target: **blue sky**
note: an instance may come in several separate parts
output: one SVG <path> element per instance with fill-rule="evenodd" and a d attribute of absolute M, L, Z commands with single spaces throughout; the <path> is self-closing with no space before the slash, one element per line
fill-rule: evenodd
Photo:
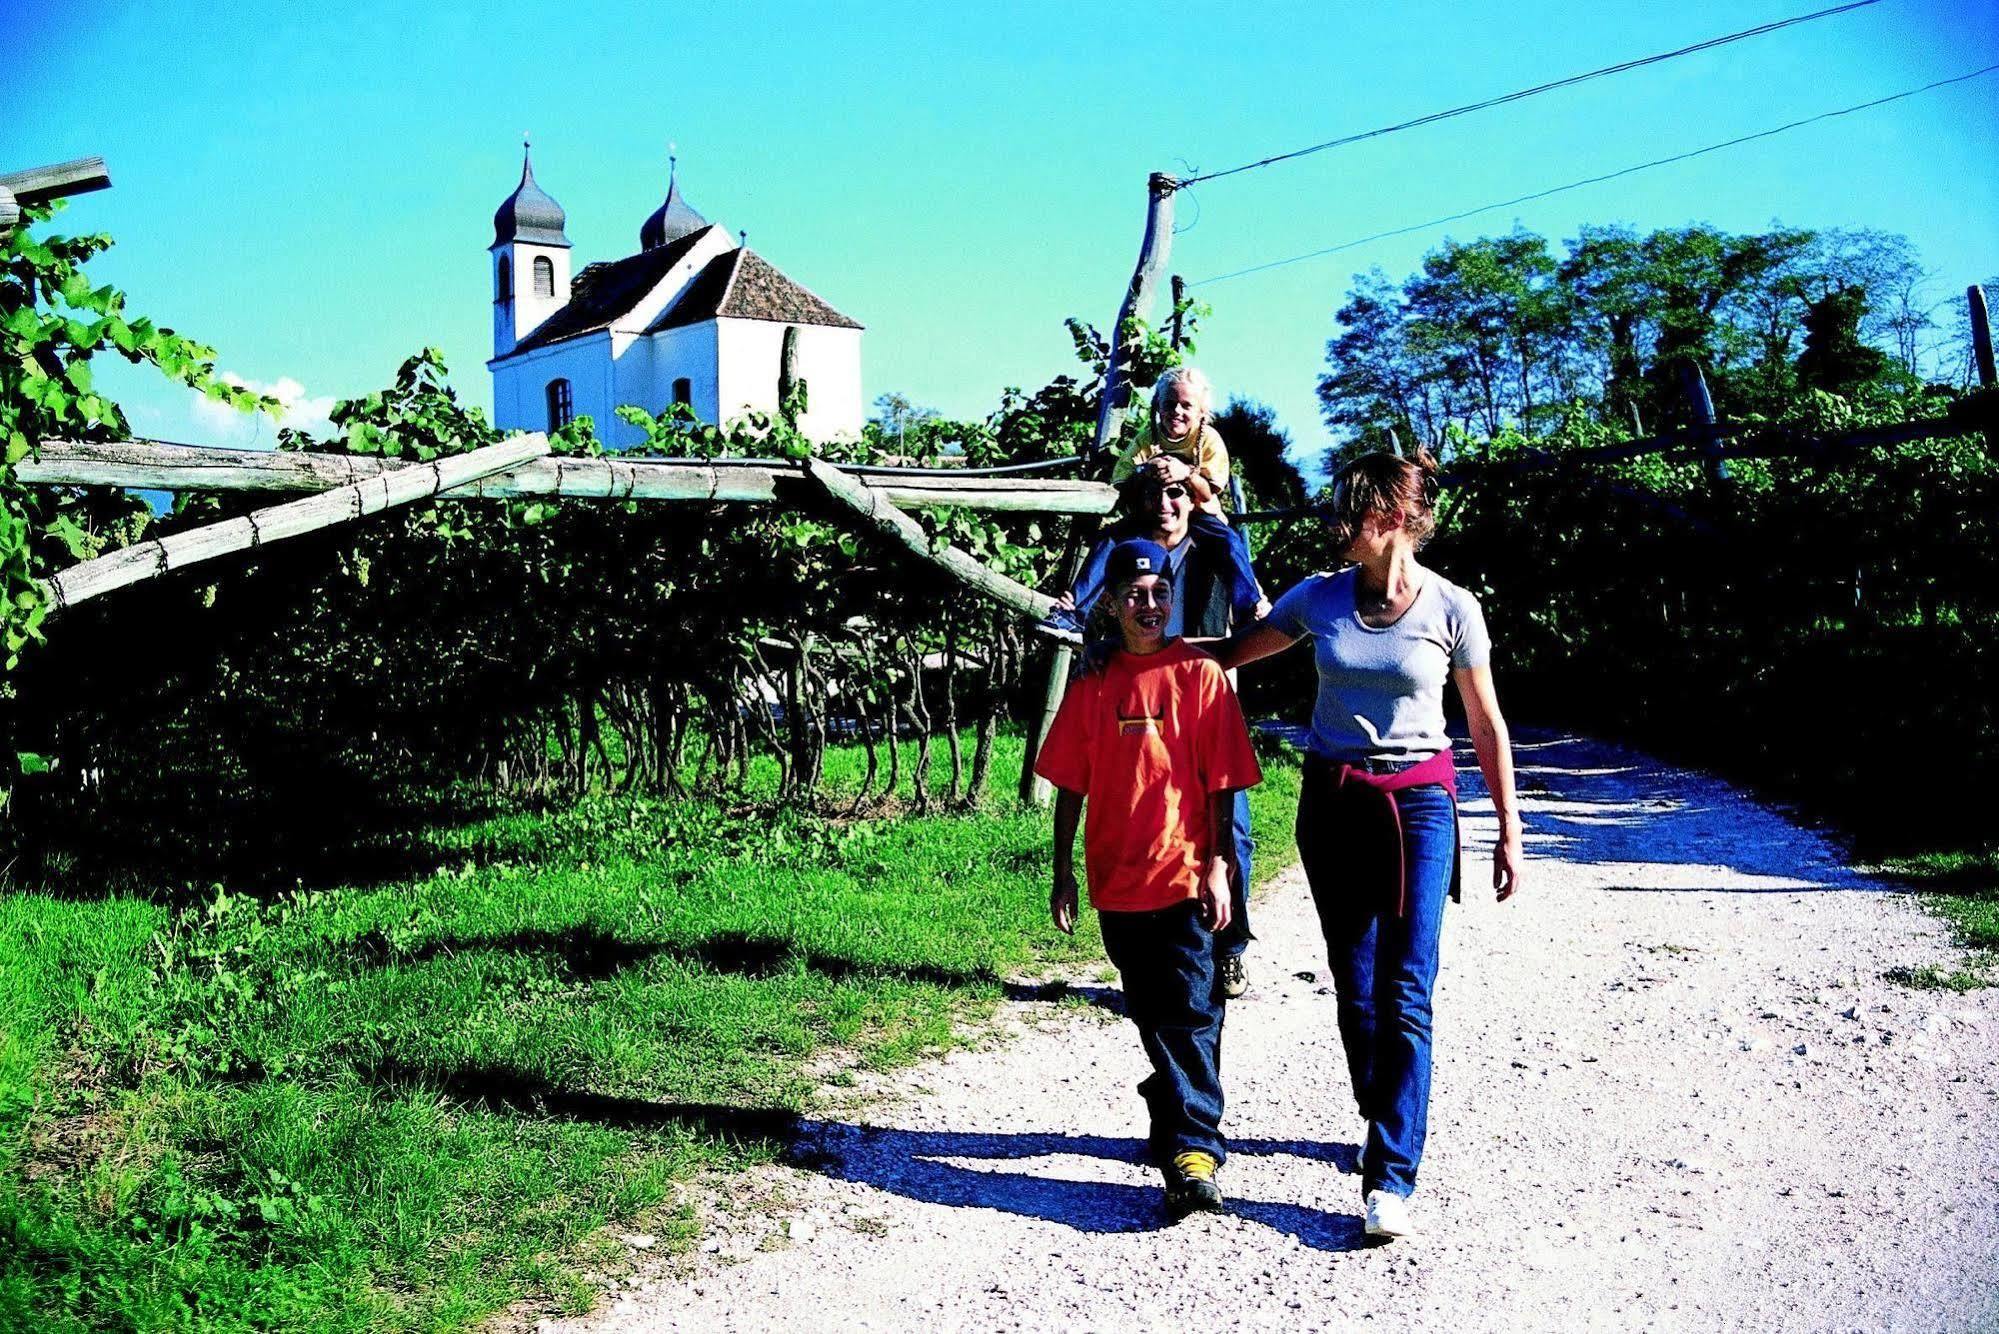
<path fill-rule="evenodd" d="M 664 191 L 667 141 L 677 141 L 685 194 L 786 271 L 865 323 L 865 394 L 898 391 L 953 415 L 984 416 L 1006 384 L 1034 387 L 1073 367 L 1063 316 L 1109 323 L 1135 257 L 1148 170 L 1212 169 L 1805 11 L 1823 3 L 1510 3 L 1177 5 L 1166 20 L 1154 6 L 1012 5 L 484 5 L 88 6 L 0 1 L 9 76 L 0 86 L 0 164 L 25 166 L 93 153 L 107 158 L 116 188 L 74 201 L 60 228 L 111 231 L 119 245 L 94 266 L 142 311 L 217 346 L 221 367 L 295 397 L 301 415 L 386 382 L 403 356 L 427 344 L 442 347 L 467 398 L 488 405 L 490 215 L 517 180 L 521 131 L 532 131 L 538 179 L 566 208 L 577 262 L 623 256 Z M 1999 8 L 1985 0 L 1887 0 L 1875 7 L 1503 108 L 1202 186 L 1183 198 L 1171 268 L 1195 280 L 1676 152 L 1999 61 Z M 1197 358 L 1221 387 L 1272 403 L 1307 457 L 1327 443 L 1313 391 L 1333 313 L 1354 272 L 1378 264 L 1399 278 L 1441 241 L 1528 227 L 1560 239 L 1584 223 L 1864 226 L 1906 233 L 1937 274 L 1938 296 L 1999 271 L 1999 79 L 1994 77 L 1599 187 L 1198 290 L 1215 305 Z M 183 393 L 131 372 L 106 377 L 143 434 L 205 443 L 268 443 L 271 428 L 211 419 Z"/>

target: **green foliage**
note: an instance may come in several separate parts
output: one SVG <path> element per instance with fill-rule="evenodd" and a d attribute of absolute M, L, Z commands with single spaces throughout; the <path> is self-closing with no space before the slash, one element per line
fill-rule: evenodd
<path fill-rule="evenodd" d="M 1094 931 L 1062 937 L 1047 924 L 1048 831 L 1045 813 L 1013 807 L 898 821 L 828 822 L 789 812 L 769 821 L 713 804 L 628 797 L 498 815 L 423 831 L 425 871 L 386 883 L 255 899 L 217 889 L 180 911 L 131 899 L 0 897 L 0 1328 L 404 1329 L 467 1328 L 520 1301 L 579 1312 L 626 1256 L 616 1231 L 652 1231 L 669 1252 L 693 1245 L 700 1228 L 683 1195 L 690 1176 L 767 1161 L 777 1149 L 753 1115 L 771 1109 L 826 1116 L 814 1090 L 845 1072 L 897 1065 L 959 1042 L 992 1011 L 1004 977 L 1095 960 Z M 1282 832 L 1298 785 L 1295 765 L 1272 764 L 1254 799 L 1266 878 L 1292 860 Z M 850 746 L 828 755 L 828 785 L 845 794 L 861 782 L 865 756 Z M 740 1123 L 681 1115 L 715 1105 L 750 1112 Z"/>
<path fill-rule="evenodd" d="M 1526 232 L 1445 245 L 1425 258 L 1421 270 L 1398 285 L 1378 270 L 1359 276 L 1340 310 L 1319 391 L 1326 422 L 1343 437 L 1338 452 L 1382 448 L 1392 439 L 1441 449 L 1451 429 L 1490 438 L 1507 426 L 1543 431 L 1582 403 L 1608 424 L 1656 433 L 1687 422 L 1678 367 L 1688 360 L 1704 368 L 1720 414 L 1730 418 L 1781 417 L 1803 383 L 1845 395 L 1909 391 L 1935 366 L 1920 336 L 1933 325 L 1922 269 L 1904 238 L 1871 232 L 1779 230 L 1744 236 L 1692 225 L 1640 235 L 1623 227 L 1587 227 L 1557 256 L 1543 237 Z"/>
<path fill-rule="evenodd" d="M 109 236 L 34 235 L 32 229 L 60 211 L 60 204 L 24 207 L 19 224 L 0 233 L 0 668 L 11 675 L 27 645 L 38 640 L 50 603 L 41 579 L 52 545 L 74 560 L 96 552 L 90 532 L 76 515 L 63 512 L 63 500 L 32 496 L 16 479 L 16 466 L 46 439 L 121 439 L 128 430 L 122 411 L 96 391 L 90 362 L 99 353 L 112 350 L 130 362 L 151 364 L 170 378 L 217 401 L 243 409 L 277 412 L 278 403 L 216 377 L 212 349 L 126 312 L 125 296 L 110 286 L 94 286 L 84 271 L 85 263 L 111 246 Z"/>

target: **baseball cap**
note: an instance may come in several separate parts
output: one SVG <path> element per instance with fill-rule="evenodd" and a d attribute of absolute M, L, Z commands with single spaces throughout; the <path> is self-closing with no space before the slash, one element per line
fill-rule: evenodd
<path fill-rule="evenodd" d="M 1155 541 L 1135 538 L 1120 542 L 1110 553 L 1106 568 L 1106 578 L 1113 584 L 1148 574 L 1171 578 L 1166 549 Z"/>

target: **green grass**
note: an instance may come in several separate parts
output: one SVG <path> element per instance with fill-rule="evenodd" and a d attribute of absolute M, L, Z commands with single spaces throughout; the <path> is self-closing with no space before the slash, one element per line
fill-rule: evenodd
<path fill-rule="evenodd" d="M 657 1233 L 665 1246 L 690 1244 L 697 1226 L 683 1189 L 693 1176 L 766 1160 L 777 1148 L 758 1126 L 711 1108 L 808 1110 L 829 1073 L 908 1062 L 974 1033 L 1012 975 L 1099 959 L 1093 930 L 1062 938 L 1046 923 L 1048 817 L 998 800 L 981 812 L 839 825 L 780 812 L 600 797 L 554 813 L 508 815 L 421 836 L 427 874 L 400 882 L 257 900 L 220 892 L 193 910 L 68 886 L 66 896 L 0 895 L 0 1329 L 313 1327 L 325 1331 L 461 1327 L 517 1302 L 580 1310 L 623 1252 L 607 1226 Z M 1296 769 L 1278 765 L 1254 798 L 1262 879 L 1290 862 Z M 1018 771 L 1019 741 L 1003 739 L 994 778 Z M 855 756 L 828 756 L 832 786 L 855 779 Z"/>
<path fill-rule="evenodd" d="M 1981 849 L 1931 853 L 1887 860 L 1874 870 L 1920 888 L 1923 905 L 1951 924 L 1956 939 L 1972 953 L 1962 965 L 1954 967 L 1932 965 L 1891 970 L 1887 977 L 1903 985 L 1960 992 L 1999 984 L 1999 845 Z"/>

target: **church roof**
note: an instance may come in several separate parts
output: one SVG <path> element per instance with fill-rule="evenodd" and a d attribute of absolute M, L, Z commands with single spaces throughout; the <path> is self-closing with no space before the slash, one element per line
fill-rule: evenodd
<path fill-rule="evenodd" d="M 677 301 L 646 332 L 681 327 L 721 317 L 859 329 L 864 327 L 791 279 L 754 252 L 744 246 L 716 257 L 693 279 Z"/>
<path fill-rule="evenodd" d="M 538 186 L 533 175 L 528 150 L 524 144 L 522 176 L 517 188 L 501 205 L 494 216 L 495 246 L 517 241 L 567 248 L 571 245 L 564 232 L 566 217 L 560 205 Z"/>
<path fill-rule="evenodd" d="M 669 189 L 664 202 L 641 226 L 640 237 L 642 251 L 654 249 L 695 233 L 711 224 L 687 203 L 677 187 L 677 171 L 670 174 Z"/>
<path fill-rule="evenodd" d="M 605 329 L 638 305 L 688 252 L 694 249 L 705 228 L 655 249 L 645 250 L 621 260 L 588 265 L 572 282 L 569 302 L 522 339 L 513 350 L 516 354 Z"/>

